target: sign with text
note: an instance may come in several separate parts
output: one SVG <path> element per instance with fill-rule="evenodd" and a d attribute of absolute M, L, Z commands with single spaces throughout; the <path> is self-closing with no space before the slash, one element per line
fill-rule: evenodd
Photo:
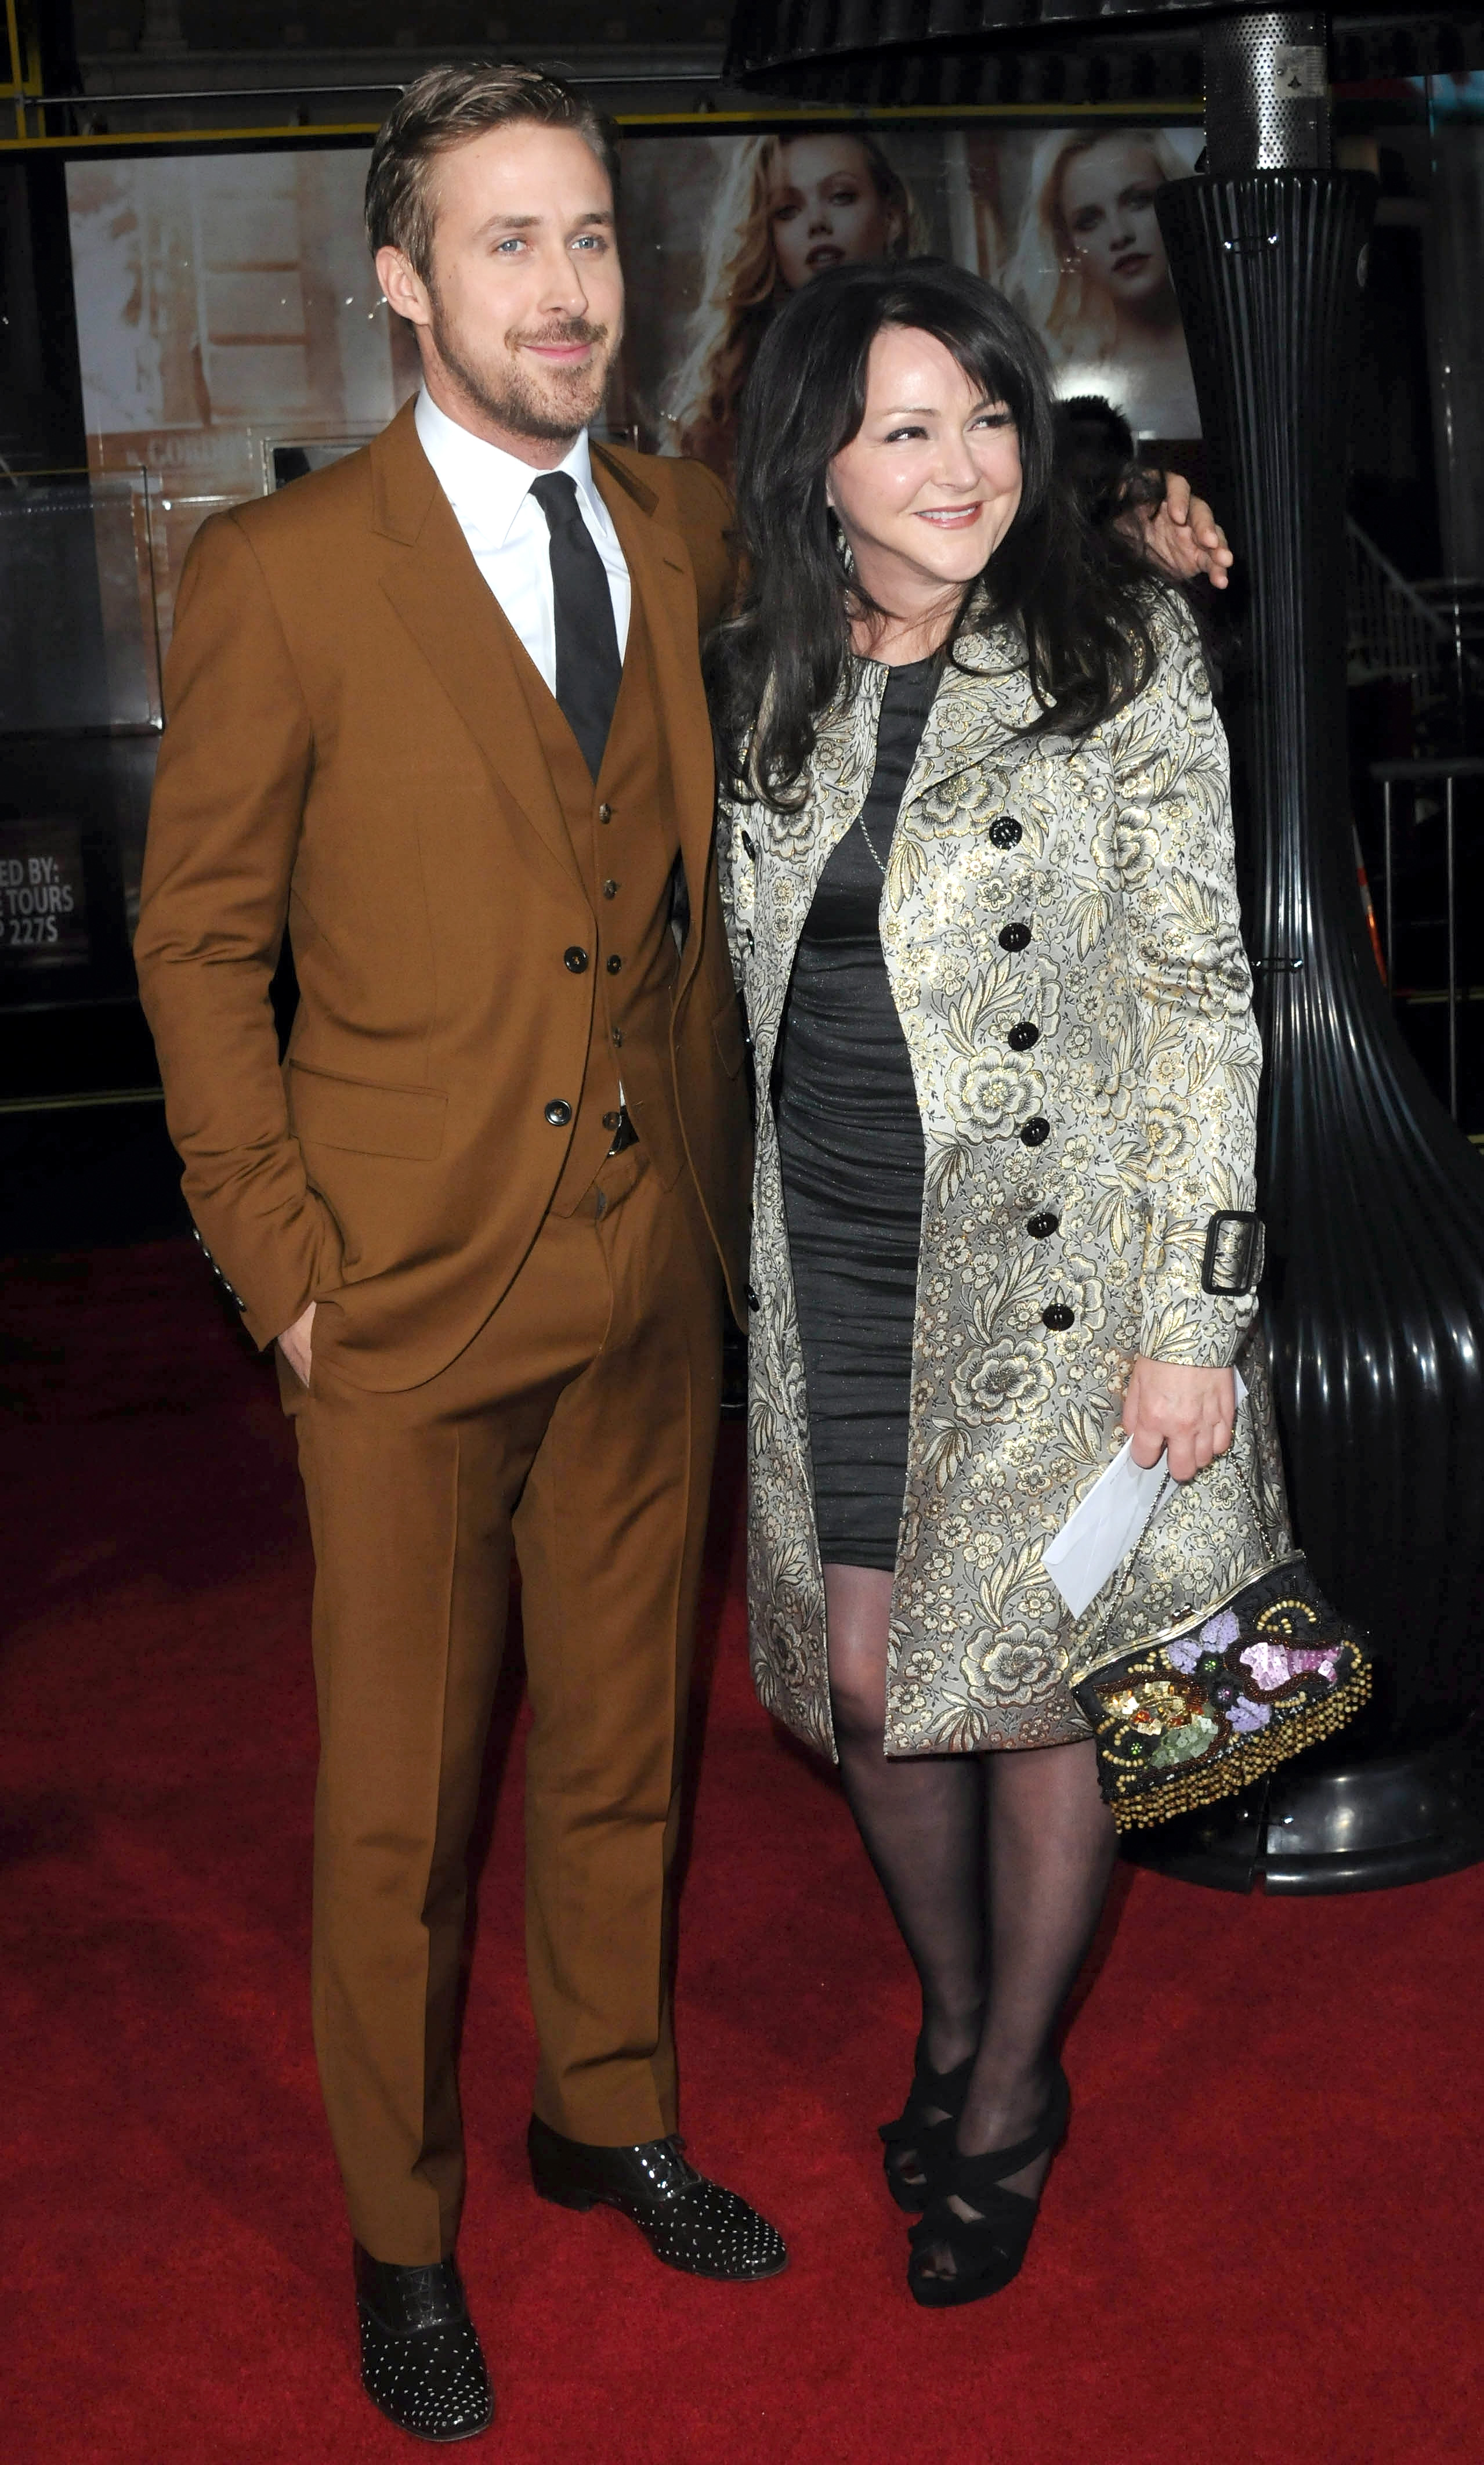
<path fill-rule="evenodd" d="M 78 823 L 64 817 L 22 818 L 0 825 L 0 967 L 7 975 L 87 964 L 91 956 L 84 872 Z"/>

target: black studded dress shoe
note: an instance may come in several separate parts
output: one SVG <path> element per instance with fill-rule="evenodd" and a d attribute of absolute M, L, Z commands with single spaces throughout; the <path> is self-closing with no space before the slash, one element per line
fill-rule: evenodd
<path fill-rule="evenodd" d="M 787 2252 L 779 2232 L 742 2198 L 698 2173 L 684 2158 L 677 2135 L 632 2146 L 606 2146 L 571 2142 L 533 2116 L 527 2141 L 534 2187 L 543 2198 L 580 2211 L 601 2203 L 615 2207 L 634 2222 L 663 2264 L 704 2277 L 740 2281 L 771 2277 L 786 2267 Z"/>
<path fill-rule="evenodd" d="M 363 2385 L 375 2405 L 395 2426 L 426 2441 L 447 2443 L 473 2437 L 490 2427 L 494 2417 L 493 2393 L 476 2331 L 469 2318 L 462 2284 L 452 2257 L 433 2265 L 401 2265 L 378 2262 L 357 2244 L 354 2258 L 360 2326 Z"/>

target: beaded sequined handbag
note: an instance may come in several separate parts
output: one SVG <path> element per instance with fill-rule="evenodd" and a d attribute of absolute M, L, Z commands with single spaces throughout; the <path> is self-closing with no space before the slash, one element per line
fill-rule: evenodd
<path fill-rule="evenodd" d="M 1239 1790 L 1349 1721 L 1370 1695 L 1372 1666 L 1362 1633 L 1331 1606 L 1297 1549 L 1274 1546 L 1274 1525 L 1257 1500 L 1263 1479 L 1243 1411 L 1231 1450 L 1185 1483 L 1166 1482 L 1143 1532 L 1110 1586 L 1106 1606 L 1096 1603 L 1078 1631 L 1088 1673 L 1072 1690 L 1095 1736 L 1100 1788 L 1120 1831 L 1158 1823 Z M 1224 1556 L 1228 1584 L 1211 1588 Z"/>

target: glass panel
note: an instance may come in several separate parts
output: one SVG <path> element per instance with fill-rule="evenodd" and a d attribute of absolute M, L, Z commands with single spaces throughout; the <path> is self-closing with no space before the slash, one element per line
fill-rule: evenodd
<path fill-rule="evenodd" d="M 0 493 L 0 732 L 158 724 L 160 713 L 159 665 L 143 490 L 125 478 L 90 480 L 81 477 L 21 482 Z"/>

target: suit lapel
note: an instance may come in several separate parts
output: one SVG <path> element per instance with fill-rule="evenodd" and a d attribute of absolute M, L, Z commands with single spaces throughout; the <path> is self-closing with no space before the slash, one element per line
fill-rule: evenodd
<path fill-rule="evenodd" d="M 614 523 L 629 569 L 636 606 L 642 607 L 653 664 L 655 691 L 652 721 L 663 736 L 675 795 L 677 829 L 690 896 L 692 925 L 686 940 L 676 998 L 681 996 L 698 963 L 702 944 L 708 871 L 714 854 L 715 787 L 711 735 L 698 662 L 698 619 L 694 577 L 682 539 L 653 517 L 653 495 L 595 446 L 591 458 L 597 485 Z"/>
<path fill-rule="evenodd" d="M 545 692 L 544 684 L 488 587 L 419 443 L 410 403 L 371 447 L 373 481 L 373 527 L 389 543 L 381 585 L 506 795 L 515 803 L 568 883 L 584 886 L 532 708 L 532 694 Z"/>

